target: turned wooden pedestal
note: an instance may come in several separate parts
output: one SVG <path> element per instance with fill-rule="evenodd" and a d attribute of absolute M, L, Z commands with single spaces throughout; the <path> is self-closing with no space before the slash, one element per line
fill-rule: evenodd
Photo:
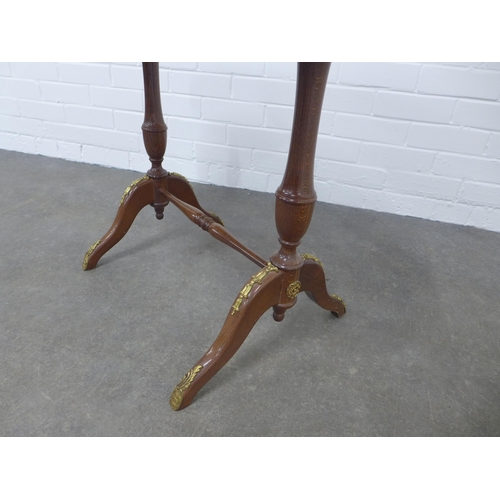
<path fill-rule="evenodd" d="M 234 237 L 224 226 L 220 218 L 200 206 L 189 182 L 179 174 L 166 172 L 161 165 L 166 150 L 167 132 L 161 108 L 158 63 L 143 63 L 145 95 L 145 118 L 142 126 L 144 141 L 152 166 L 145 176 L 132 183 L 125 191 L 114 221 L 107 233 L 87 250 L 83 263 L 83 270 L 94 269 L 100 258 L 123 238 L 141 209 L 148 205 L 153 206 L 157 219 L 162 219 L 166 205 L 172 203 L 191 220 L 220 241 L 230 246 L 254 262 L 260 269 L 243 287 L 231 306 L 219 335 L 206 353 L 187 373 L 175 388 L 170 399 L 170 405 L 175 411 L 187 407 L 201 388 L 223 367 L 239 348 L 259 318 L 269 309 L 273 308 L 273 319 L 283 321 L 286 311 L 296 303 L 298 293 L 304 292 L 321 307 L 340 317 L 347 311 L 340 297 L 328 293 L 322 265 L 317 257 L 307 254 L 298 254 L 297 248 L 306 232 L 312 217 L 316 196 L 313 179 L 314 157 L 322 104 L 330 63 L 298 63 L 298 72 L 294 119 L 288 160 L 282 183 L 276 191 L 276 225 L 279 237 L 280 249 L 267 260 L 257 255 Z"/>

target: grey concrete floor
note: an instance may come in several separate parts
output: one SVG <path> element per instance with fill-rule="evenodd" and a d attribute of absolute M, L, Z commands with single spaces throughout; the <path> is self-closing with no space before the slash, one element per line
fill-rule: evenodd
<path fill-rule="evenodd" d="M 500 436 L 500 234 L 467 227 L 317 203 L 313 220 L 299 250 L 317 255 L 324 264 L 330 291 L 344 297 L 348 314 L 338 320 L 302 295 L 281 323 L 274 322 L 270 312 L 263 316 L 235 356 L 198 394 L 191 406 L 178 413 L 169 409 L 170 392 L 215 339 L 238 292 L 258 267 L 192 224 L 173 206 L 167 207 L 164 221 L 157 221 L 150 206 L 143 210 L 124 239 L 102 258 L 96 270 L 82 272 L 81 261 L 88 247 L 106 232 L 114 218 L 124 188 L 143 174 L 0 150 L 0 436 Z M 206 185 L 194 185 L 201 204 L 222 216 L 229 230 L 266 259 L 278 248 L 274 219 L 274 195 Z"/>

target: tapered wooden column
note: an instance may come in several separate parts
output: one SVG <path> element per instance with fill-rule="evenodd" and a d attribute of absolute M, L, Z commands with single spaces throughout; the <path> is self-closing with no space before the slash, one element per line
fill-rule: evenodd
<path fill-rule="evenodd" d="M 150 160 L 151 166 L 146 175 L 133 182 L 124 192 L 114 221 L 105 235 L 91 246 L 85 254 L 82 265 L 84 270 L 94 269 L 101 257 L 118 243 L 127 233 L 139 212 L 145 207 L 149 205 L 153 206 L 157 219 L 164 219 L 164 209 L 169 203 L 169 199 L 161 192 L 166 190 L 177 199 L 201 212 L 215 222 L 222 224 L 222 220 L 215 214 L 204 210 L 200 205 L 189 182 L 182 175 L 167 172 L 162 165 L 167 144 L 167 127 L 164 121 L 162 110 L 160 89 L 159 66 L 157 62 L 143 62 L 143 71 L 145 107 L 144 120 L 142 130 L 144 144 Z M 233 246 L 240 242 L 232 242 Z"/>
<path fill-rule="evenodd" d="M 164 169 L 162 165 L 167 143 L 167 127 L 164 121 L 161 104 L 161 100 L 159 74 L 159 68 L 158 63 L 147 62 L 143 62 L 143 70 L 145 101 L 145 114 L 142 128 L 144 144 L 152 165 L 147 174 L 150 178 L 154 180 L 154 199 L 153 206 L 155 210 L 157 219 L 162 219 L 164 208 L 168 203 L 162 197 L 159 191 L 162 185 L 161 179 L 168 176 L 168 172 Z"/>
<path fill-rule="evenodd" d="M 292 270 L 301 267 L 302 259 L 296 251 L 301 239 L 307 230 L 312 217 L 315 202 L 317 198 L 314 188 L 314 162 L 318 130 L 321 116 L 321 110 L 330 64 L 331 63 L 299 63 L 295 107 L 289 155 L 286 168 L 282 182 L 276 192 L 276 209 L 275 213 L 276 225 L 281 245 L 280 250 L 271 257 L 271 262 L 281 269 Z"/>
<path fill-rule="evenodd" d="M 303 264 L 303 258 L 296 251 L 309 226 L 317 197 L 314 188 L 314 159 L 322 105 L 330 66 L 330 62 L 303 62 L 298 64 L 297 88 L 290 148 L 287 164 L 282 183 L 276 191 L 275 219 L 281 247 L 270 259 L 271 263 L 286 273 L 286 281 L 290 289 L 290 293 L 283 293 L 281 302 L 274 308 L 274 319 L 281 321 L 286 310 L 294 305 L 296 301 L 295 297 L 301 286 L 299 279 L 300 269 Z"/>
<path fill-rule="evenodd" d="M 309 297 L 321 307 L 340 317 L 345 313 L 344 303 L 338 296 L 328 294 L 322 265 L 318 258 L 308 254 L 301 255 L 297 253 L 297 248 L 310 223 L 316 199 L 313 180 L 314 158 L 322 103 L 326 86 L 330 63 L 299 63 L 294 117 L 289 156 L 283 180 L 276 192 L 276 224 L 281 248 L 270 258 L 270 262 L 258 273 L 250 278 L 236 298 L 228 314 L 225 322 L 216 340 L 205 354 L 187 373 L 173 391 L 170 401 L 173 410 L 181 410 L 189 405 L 197 393 L 231 358 L 242 344 L 258 319 L 269 309 L 273 307 L 273 318 L 277 321 L 283 320 L 286 310 L 295 304 L 300 291 L 305 291 Z"/>

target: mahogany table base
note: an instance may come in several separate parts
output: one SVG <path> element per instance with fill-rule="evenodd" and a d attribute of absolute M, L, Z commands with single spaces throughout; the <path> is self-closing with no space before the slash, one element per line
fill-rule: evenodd
<path fill-rule="evenodd" d="M 277 321 L 283 320 L 286 311 L 295 305 L 299 293 L 304 292 L 321 307 L 340 317 L 347 311 L 341 297 L 328 293 L 322 264 L 314 255 L 297 253 L 297 248 L 311 221 L 316 195 L 313 185 L 314 156 L 322 104 L 330 63 L 299 63 L 294 117 L 289 155 L 283 181 L 276 193 L 276 223 L 281 247 L 268 261 L 257 255 L 239 241 L 226 229 L 218 216 L 201 207 L 189 182 L 181 175 L 165 171 L 162 166 L 163 156 L 166 150 L 167 128 L 164 122 L 161 108 L 158 63 L 143 63 L 145 95 L 145 119 L 142 127 L 145 146 L 153 165 L 145 176 L 132 183 L 124 192 L 115 220 L 106 234 L 88 249 L 83 261 L 83 270 L 94 269 L 100 258 L 124 237 L 140 210 L 149 205 L 154 206 L 157 219 L 162 219 L 165 207 L 171 202 L 190 219 L 220 241 L 230 246 L 257 264 L 261 269 L 247 282 L 234 300 L 220 333 L 205 355 L 189 370 L 174 390 L 170 399 L 171 408 L 178 411 L 189 405 L 197 393 L 231 358 L 239 348 L 259 318 L 269 309 L 273 308 L 273 318 Z"/>

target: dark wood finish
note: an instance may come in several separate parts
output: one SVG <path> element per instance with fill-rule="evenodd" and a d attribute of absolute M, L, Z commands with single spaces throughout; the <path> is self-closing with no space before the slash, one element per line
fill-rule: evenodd
<path fill-rule="evenodd" d="M 143 63 L 145 98 L 145 119 L 142 127 L 145 146 L 152 165 L 146 176 L 133 183 L 125 192 L 114 222 L 108 232 L 89 249 L 84 259 L 83 269 L 93 269 L 101 257 L 125 235 L 140 210 L 149 204 L 153 206 L 158 219 L 163 218 L 163 210 L 170 202 L 180 210 L 193 222 L 220 241 L 236 250 L 251 260 L 261 268 L 244 286 L 233 303 L 218 337 L 202 358 L 188 372 L 174 390 L 170 400 L 171 407 L 175 410 L 183 409 L 190 404 L 197 393 L 234 355 L 260 317 L 272 307 L 275 321 L 282 321 L 287 310 L 296 303 L 299 292 L 303 291 L 318 305 L 339 317 L 346 313 L 345 305 L 340 297 L 328 294 L 322 263 L 315 257 L 307 254 L 299 255 L 297 249 L 310 224 L 316 200 L 313 175 L 314 158 L 321 111 L 330 63 L 299 63 L 294 117 L 289 154 L 283 181 L 276 192 L 275 218 L 280 248 L 267 262 L 244 245 L 227 230 L 218 216 L 203 209 L 199 204 L 190 183 L 180 175 L 167 172 L 162 166 L 167 140 L 167 128 L 164 122 L 161 107 L 158 63 Z"/>
<path fill-rule="evenodd" d="M 277 321 L 283 321 L 286 311 L 296 303 L 298 292 L 303 291 L 321 307 L 340 317 L 346 312 L 345 305 L 340 297 L 328 294 L 322 264 L 313 256 L 297 254 L 297 248 L 310 223 L 316 199 L 313 176 L 314 157 L 321 110 L 330 63 L 299 63 L 295 109 L 289 155 L 283 180 L 276 192 L 276 225 L 279 237 L 280 249 L 271 257 L 268 265 L 249 280 L 237 297 L 216 340 L 206 353 L 185 376 L 174 390 L 170 402 L 173 410 L 180 410 L 189 405 L 197 393 L 234 355 L 256 322 L 268 309 L 273 308 L 273 318 Z"/>
<path fill-rule="evenodd" d="M 160 188 L 160 193 L 186 215 L 190 220 L 209 233 L 218 240 L 236 250 L 261 267 L 265 266 L 267 262 L 244 245 L 231 234 L 222 224 L 215 221 L 212 215 L 208 216 L 201 210 L 181 200 L 165 189 Z"/>
<path fill-rule="evenodd" d="M 340 297 L 328 293 L 326 286 L 326 281 L 323 266 L 319 260 L 312 260 L 306 255 L 304 255 L 305 259 L 300 272 L 301 291 L 305 292 L 307 296 L 321 307 L 332 312 L 335 316 L 339 317 L 346 313 L 346 306 Z"/>
<path fill-rule="evenodd" d="M 189 405 L 196 394 L 231 358 L 241 345 L 259 318 L 274 304 L 282 285 L 282 275 L 278 272 L 270 272 L 260 285 L 251 289 L 248 298 L 242 301 L 238 311 L 233 314 L 234 308 L 229 312 L 225 322 L 217 338 L 205 355 L 197 362 L 187 375 L 192 374 L 195 378 L 188 384 L 180 383 L 174 390 L 170 399 L 171 408 L 178 411 Z"/>
<path fill-rule="evenodd" d="M 298 74 L 295 106 L 290 148 L 285 173 L 281 184 L 276 191 L 276 225 L 281 246 L 280 250 L 271 257 L 271 262 L 281 269 L 291 271 L 302 267 L 302 259 L 296 250 L 310 223 L 316 199 L 313 174 L 314 158 L 322 104 L 330 63 L 299 63 L 298 68 Z"/>
<path fill-rule="evenodd" d="M 90 270 L 95 268 L 100 258 L 123 238 L 130 228 L 138 213 L 147 205 L 153 206 L 157 219 L 164 219 L 164 209 L 170 201 L 159 191 L 163 189 L 169 191 L 180 200 L 196 208 L 217 222 L 223 224 L 221 219 L 217 215 L 207 211 L 201 207 L 189 182 L 182 175 L 167 172 L 162 165 L 167 143 L 167 127 L 163 118 L 161 103 L 158 63 L 144 62 L 143 68 L 145 99 L 145 114 L 142 128 L 144 144 L 152 165 L 146 176 L 136 181 L 126 189 L 116 216 L 110 228 L 104 236 L 93 245 L 89 249 L 85 255 L 82 266 L 84 270 Z"/>
<path fill-rule="evenodd" d="M 92 246 L 89 249 L 85 255 L 82 266 L 84 270 L 90 270 L 95 268 L 101 257 L 121 240 L 128 231 L 139 212 L 146 206 L 154 202 L 154 195 L 153 180 L 147 177 L 142 181 L 137 181 L 136 185 L 131 187 L 128 192 L 126 191 L 123 196 L 123 202 L 121 203 L 115 218 L 110 228 L 105 235 Z"/>

